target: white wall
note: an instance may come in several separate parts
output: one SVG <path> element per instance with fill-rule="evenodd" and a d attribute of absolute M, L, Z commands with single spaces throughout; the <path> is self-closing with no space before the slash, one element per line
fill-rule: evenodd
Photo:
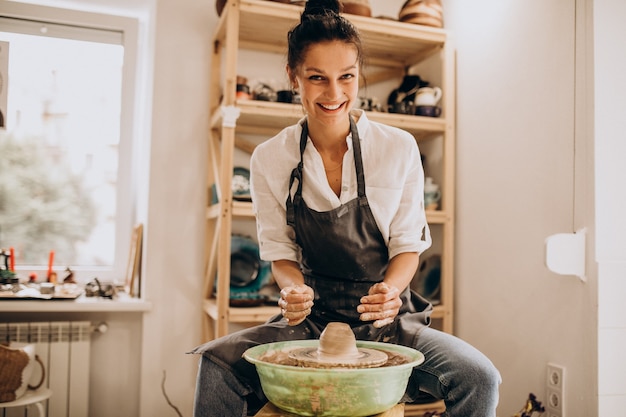
<path fill-rule="evenodd" d="M 626 359 L 623 354 L 626 343 L 626 306 L 622 298 L 626 292 L 626 220 L 624 216 L 626 209 L 626 187 L 622 184 L 626 174 L 626 166 L 623 161 L 626 151 L 626 81 L 624 77 L 626 70 L 626 55 L 620 51 L 626 39 L 626 2 L 615 0 L 594 0 L 595 52 L 595 132 L 597 249 L 596 254 L 599 265 L 599 293 L 600 297 L 598 326 L 599 398 L 599 415 L 603 417 L 616 417 L 624 415 L 626 407 L 626 384 L 623 377 L 626 373 Z"/>
<path fill-rule="evenodd" d="M 545 268 L 545 238 L 553 233 L 572 232 L 581 226 L 576 220 L 574 172 L 583 168 L 576 165 L 575 130 L 575 2 L 568 0 L 545 2 L 512 1 L 503 2 L 485 1 L 450 1 L 446 3 L 449 28 L 454 32 L 458 48 L 457 200 L 457 334 L 476 345 L 493 360 L 503 375 L 499 416 L 513 415 L 531 391 L 546 403 L 546 363 L 553 362 L 566 367 L 566 404 L 569 416 L 593 416 L 595 412 L 595 394 L 593 387 L 595 365 L 595 317 L 595 279 L 592 274 L 586 284 L 573 277 L 556 275 Z"/>

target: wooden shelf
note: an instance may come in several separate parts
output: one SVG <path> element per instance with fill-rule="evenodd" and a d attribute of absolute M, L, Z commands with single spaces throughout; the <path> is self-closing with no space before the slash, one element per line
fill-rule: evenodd
<path fill-rule="evenodd" d="M 279 306 L 259 306 L 257 307 L 230 307 L 228 321 L 232 323 L 262 323 L 280 312 Z M 217 320 L 219 316 L 216 299 L 215 298 L 204 300 L 204 310 L 212 319 Z"/>
<path fill-rule="evenodd" d="M 399 68 L 403 69 L 423 60 L 442 48 L 447 38 L 446 32 L 441 29 L 384 19 L 369 18 L 356 15 L 346 15 L 359 30 L 372 65 Z M 240 0 L 239 33 L 239 46 L 244 49 L 280 53 L 286 51 L 287 33 L 299 20 L 302 7 L 259 0 Z M 217 30 L 216 39 L 225 40 L 228 6 L 222 14 Z"/>
<path fill-rule="evenodd" d="M 233 201 L 231 207 L 231 211 L 229 214 L 236 218 L 245 218 L 254 219 L 254 214 L 252 206 L 252 203 L 243 201 Z M 207 207 L 206 214 L 207 219 L 216 219 L 220 215 L 221 211 L 221 204 L 217 203 Z"/>
<path fill-rule="evenodd" d="M 302 7 L 264 0 L 229 0 L 221 15 L 212 40 L 212 62 L 210 86 L 210 122 L 208 166 L 208 184 L 216 184 L 220 201 L 226 202 L 206 206 L 207 229 L 206 250 L 207 257 L 204 286 L 203 327 L 204 337 L 208 340 L 228 334 L 230 323 L 261 323 L 279 312 L 277 306 L 245 307 L 229 307 L 230 245 L 234 222 L 255 221 L 251 202 L 233 200 L 231 182 L 237 141 L 247 134 L 262 138 L 270 138 L 286 127 L 297 123 L 303 116 L 302 105 L 252 100 L 236 100 L 236 93 L 239 52 L 243 49 L 286 55 L 287 32 L 299 22 Z M 441 186 L 443 210 L 426 210 L 428 224 L 436 227 L 433 234 L 441 259 L 441 304 L 434 307 L 433 317 L 444 331 L 453 332 L 454 219 L 455 161 L 455 53 L 446 30 L 390 20 L 351 15 L 345 15 L 359 30 L 368 59 L 364 73 L 368 83 L 375 84 L 388 80 L 400 79 L 403 75 L 421 69 L 416 65 L 422 63 L 439 73 L 438 81 L 443 92 L 441 117 L 436 118 L 380 112 L 366 112 L 368 119 L 405 130 L 412 134 L 417 142 L 434 141 L 435 146 L 424 146 L 425 151 L 435 153 L 434 176 Z M 225 108 L 229 117 L 225 121 L 222 112 Z"/>
<path fill-rule="evenodd" d="M 269 137 L 274 135 L 286 126 L 296 123 L 304 116 L 300 105 L 254 100 L 237 100 L 236 105 L 240 110 L 240 115 L 237 121 L 237 131 L 242 133 L 265 134 Z M 446 122 L 445 118 L 440 118 L 367 111 L 367 117 L 371 120 L 398 127 L 413 134 L 419 142 L 431 139 L 444 133 L 446 128 Z M 222 116 L 220 111 L 215 111 L 211 123 L 212 128 L 217 129 L 222 124 Z"/>
<path fill-rule="evenodd" d="M 231 215 L 235 218 L 248 218 L 252 220 L 255 218 L 251 202 L 239 201 L 233 201 Z M 426 210 L 427 220 L 429 224 L 444 224 L 450 220 L 450 216 L 447 212 L 440 210 Z M 210 206 L 207 208 L 206 213 L 207 219 L 215 219 L 221 214 L 221 204 L 219 203 Z"/>

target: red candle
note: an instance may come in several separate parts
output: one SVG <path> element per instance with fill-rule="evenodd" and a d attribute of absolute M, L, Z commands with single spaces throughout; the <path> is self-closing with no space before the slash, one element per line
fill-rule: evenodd
<path fill-rule="evenodd" d="M 54 260 L 54 252 L 52 249 L 49 254 L 49 258 L 47 275 L 47 279 L 50 280 L 52 273 L 53 264 Z"/>
<path fill-rule="evenodd" d="M 10 271 L 15 271 L 15 255 L 14 248 L 12 247 L 10 247 Z"/>

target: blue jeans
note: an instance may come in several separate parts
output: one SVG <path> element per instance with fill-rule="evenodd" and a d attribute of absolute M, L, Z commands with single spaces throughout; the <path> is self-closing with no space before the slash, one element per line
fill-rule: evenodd
<path fill-rule="evenodd" d="M 444 416 L 455 417 L 495 417 L 499 394 L 498 390 L 501 379 L 499 372 L 488 358 L 469 344 L 454 336 L 431 328 L 425 328 L 420 331 L 414 347 L 425 355 L 425 362 L 414 369 L 402 402 L 410 402 L 416 400 L 420 390 L 445 401 L 446 409 Z M 254 387 L 238 378 L 229 366 L 210 359 L 203 354 L 199 364 L 194 409 L 194 417 L 244 417 L 254 413 L 267 399 L 256 396 Z"/>

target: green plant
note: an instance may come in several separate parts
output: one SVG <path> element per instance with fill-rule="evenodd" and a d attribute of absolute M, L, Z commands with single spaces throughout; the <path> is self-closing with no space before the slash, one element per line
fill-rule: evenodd
<path fill-rule="evenodd" d="M 49 251 L 54 248 L 60 262 L 70 264 L 76 258 L 76 244 L 88 238 L 96 224 L 96 208 L 80 175 L 71 172 L 64 160 L 64 153 L 57 147 L 50 147 L 35 138 L 23 138 L 17 139 L 9 135 L 0 135 L 0 245 L 17 247 L 21 248 L 20 261 L 30 265 L 46 264 Z"/>

